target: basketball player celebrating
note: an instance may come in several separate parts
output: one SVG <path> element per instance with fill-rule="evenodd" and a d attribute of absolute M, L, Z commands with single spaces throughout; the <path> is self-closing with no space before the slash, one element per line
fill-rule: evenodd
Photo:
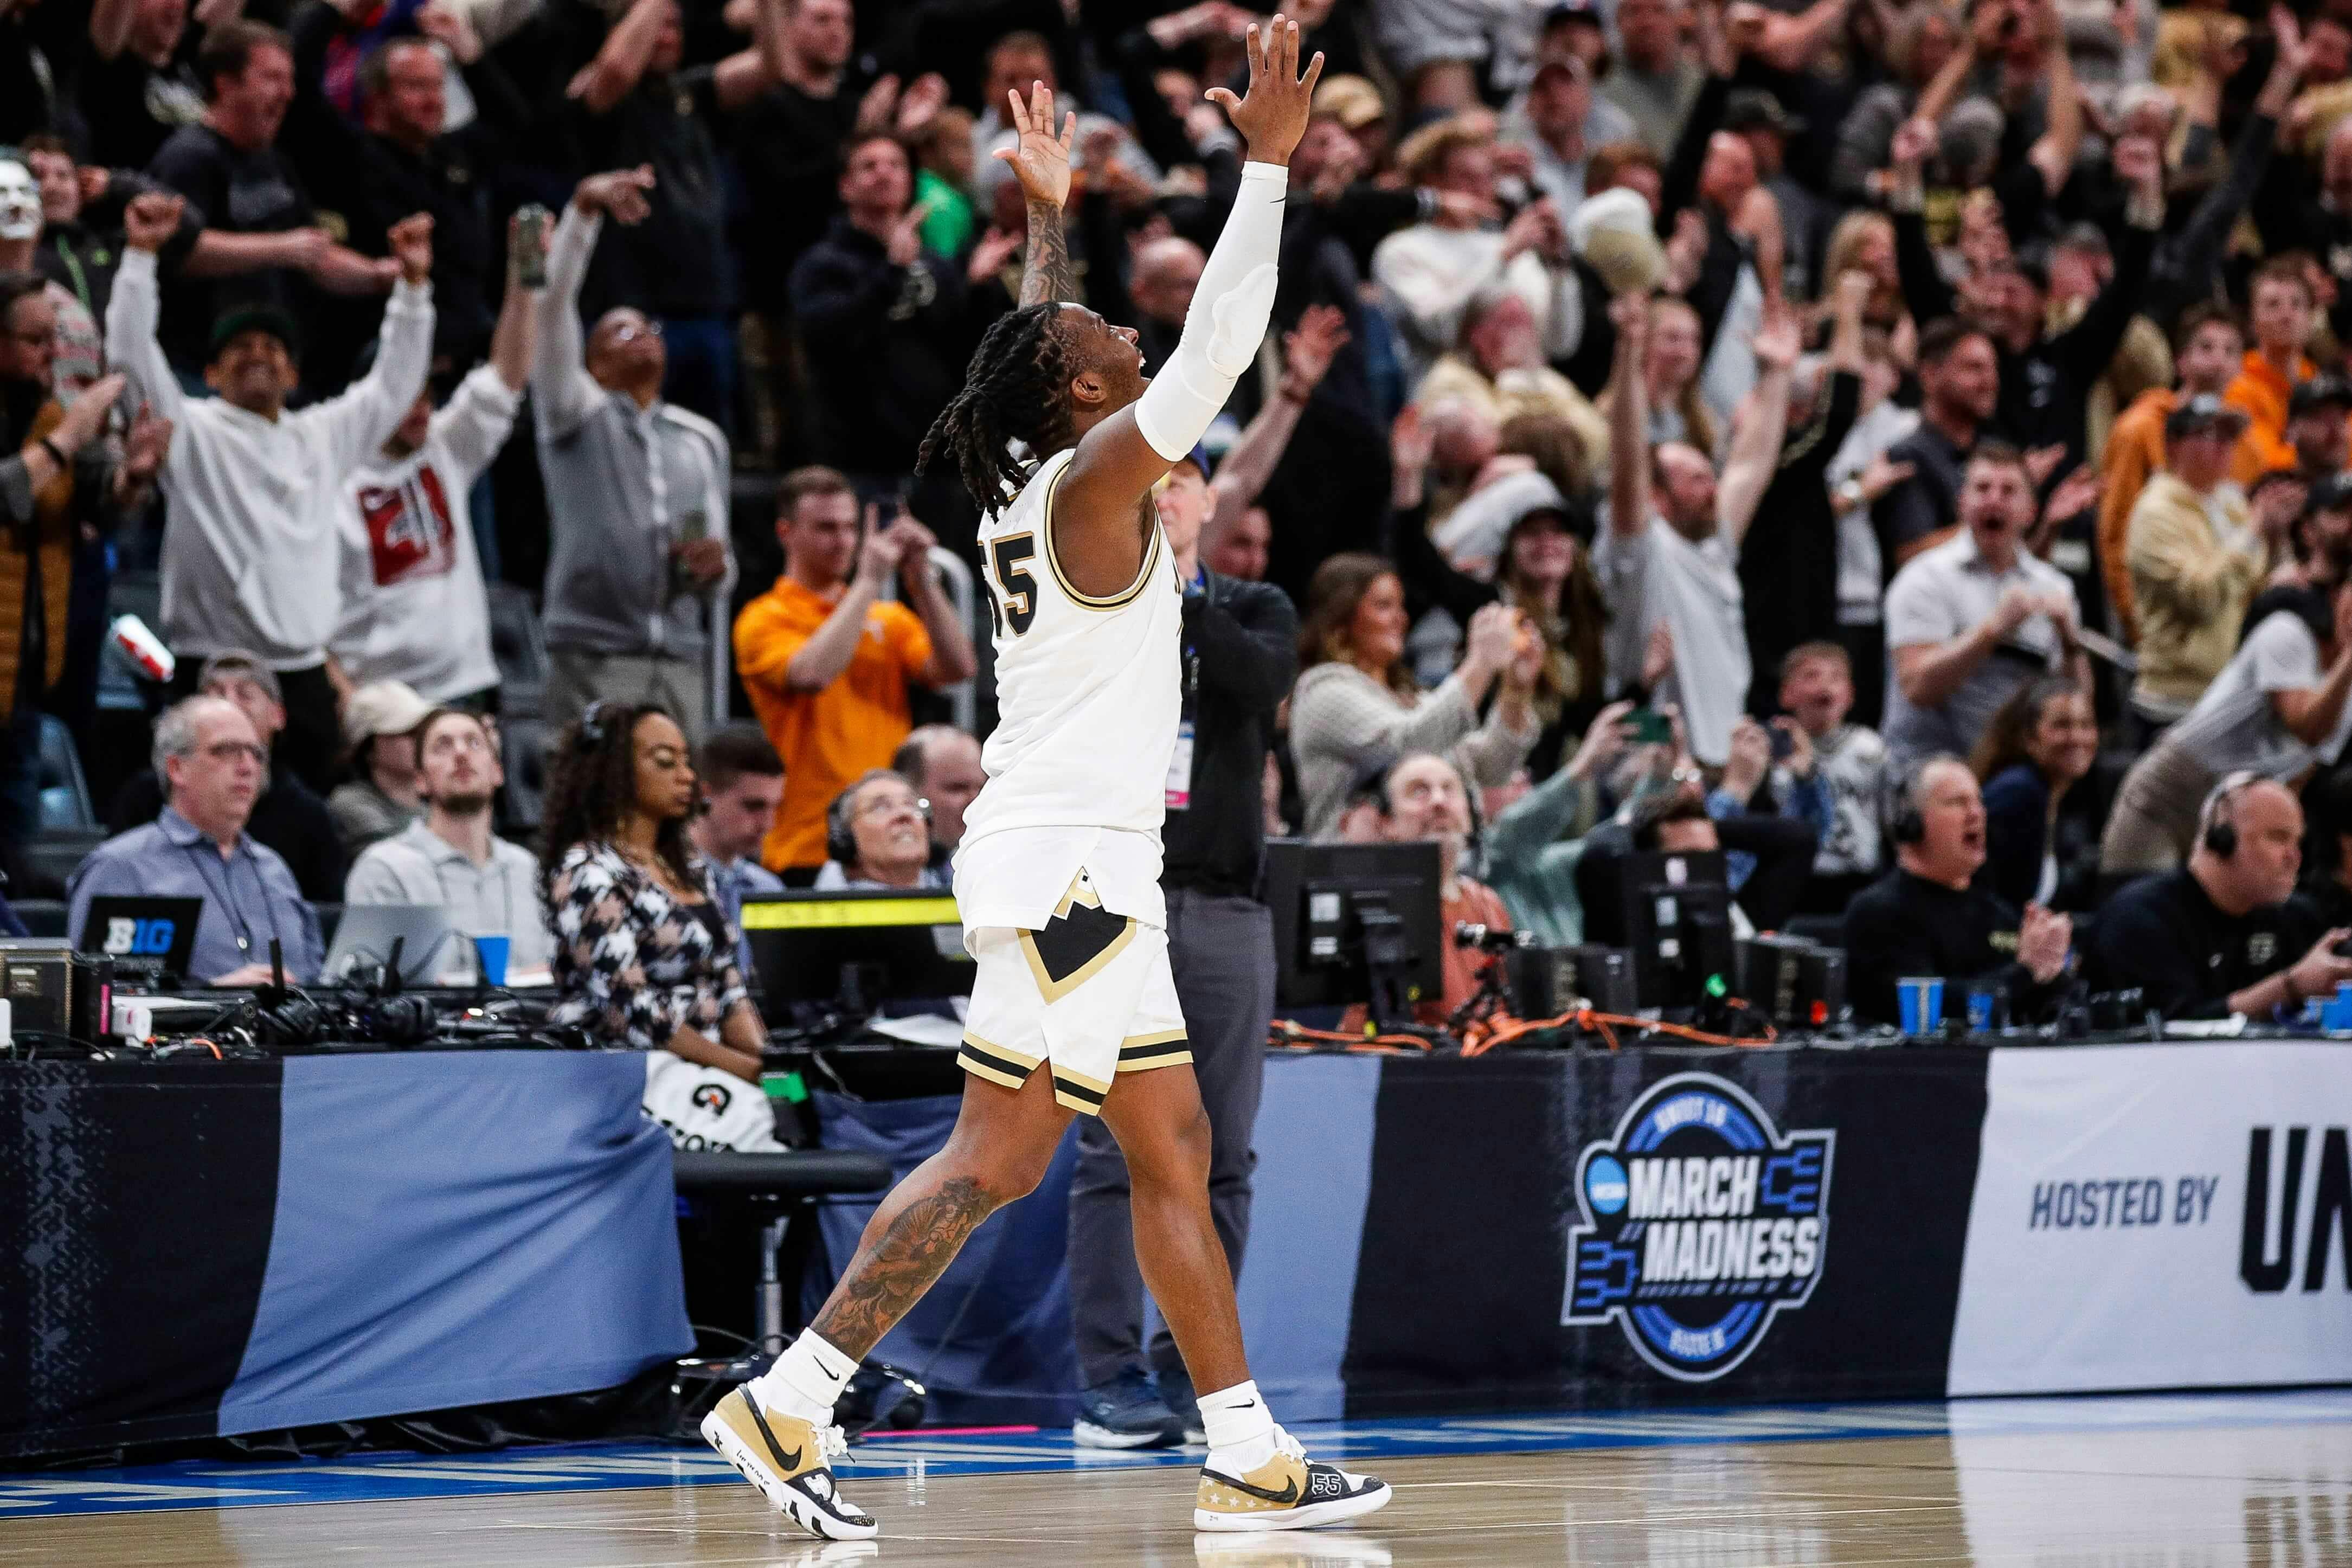
<path fill-rule="evenodd" d="M 1264 339 L 1273 302 L 1289 156 L 1304 132 L 1322 56 L 1298 73 L 1299 26 L 1278 16 L 1248 29 L 1247 95 L 1212 89 L 1249 147 L 1237 202 L 1200 279 L 1181 342 L 1160 377 L 1146 383 L 1136 336 L 1077 304 L 1062 220 L 1074 119 L 1055 136 L 1052 95 L 1011 96 L 1019 146 L 1006 153 L 1028 196 L 1029 241 L 1021 307 L 990 328 L 966 381 L 923 444 L 922 466 L 952 459 L 981 508 L 1003 719 L 983 752 L 989 781 L 968 813 L 954 886 L 976 968 L 961 1062 L 968 1073 L 961 1115 L 947 1144 L 890 1193 L 867 1227 L 856 1258 L 811 1326 L 765 1376 L 724 1398 L 702 1425 L 702 1434 L 781 1510 L 821 1537 L 867 1538 L 876 1521 L 835 1493 L 828 1458 L 845 1451 L 831 1414 L 847 1378 L 990 1213 L 1034 1188 L 1074 1113 L 1102 1116 L 1130 1166 L 1137 1257 L 1194 1379 L 1210 1452 L 1198 1481 L 1194 1522 L 1202 1531 L 1259 1531 L 1317 1526 L 1372 1511 L 1391 1497 L 1386 1484 L 1306 1459 L 1248 1377 L 1232 1280 L 1207 1201 L 1209 1129 L 1194 1079 L 1167 954 L 1160 829 L 1180 718 L 1181 592 L 1149 492 L 1204 433 Z"/>

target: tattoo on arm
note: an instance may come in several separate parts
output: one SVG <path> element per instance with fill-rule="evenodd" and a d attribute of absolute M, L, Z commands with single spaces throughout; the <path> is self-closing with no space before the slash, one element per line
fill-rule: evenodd
<path fill-rule="evenodd" d="M 813 1324 L 814 1330 L 843 1352 L 862 1359 L 938 1279 L 972 1231 L 997 1205 L 977 1181 L 962 1177 L 948 1180 L 933 1194 L 912 1201 L 893 1220 L 877 1241 L 856 1259 Z"/>
<path fill-rule="evenodd" d="M 1019 300 L 1021 307 L 1053 301 L 1079 302 L 1080 297 L 1069 254 L 1062 207 L 1031 199 L 1027 204 L 1028 237 L 1024 271 Z"/>

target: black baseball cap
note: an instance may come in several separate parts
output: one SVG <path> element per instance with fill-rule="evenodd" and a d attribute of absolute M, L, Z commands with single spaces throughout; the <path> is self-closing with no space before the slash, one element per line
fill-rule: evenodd
<path fill-rule="evenodd" d="M 1756 129 L 1769 129 L 1785 137 L 1801 132 L 1805 126 L 1802 119 L 1791 116 L 1771 93 L 1757 89 L 1738 89 L 1727 95 L 1721 123 L 1723 129 L 1736 133 Z"/>
<path fill-rule="evenodd" d="M 2291 417 L 2322 407 L 2334 407 L 2340 411 L 2352 411 L 2352 381 L 2333 373 L 2319 374 L 2295 386 L 2290 395 L 2289 411 Z"/>
<path fill-rule="evenodd" d="M 2180 401 L 2165 421 L 2164 432 L 2167 441 L 2179 440 L 2191 433 L 2224 426 L 2235 430 L 2242 429 L 2249 420 L 2244 411 L 2210 394 L 2200 394 Z"/>
<path fill-rule="evenodd" d="M 1580 22 L 1605 32 L 1608 25 L 1594 0 L 1557 0 L 1546 12 L 1543 25 L 1546 28 L 1566 22 Z"/>
<path fill-rule="evenodd" d="M 2306 515 L 2322 510 L 2352 508 L 2352 474 L 2338 472 L 2320 477 L 2311 481 L 2308 488 L 2304 510 Z"/>
<path fill-rule="evenodd" d="M 255 302 L 229 307 L 216 317 L 210 335 L 209 354 L 215 358 L 232 340 L 247 331 L 262 331 L 278 338 L 289 357 L 299 358 L 300 349 L 299 331 L 293 315 L 281 306 L 268 302 Z"/>

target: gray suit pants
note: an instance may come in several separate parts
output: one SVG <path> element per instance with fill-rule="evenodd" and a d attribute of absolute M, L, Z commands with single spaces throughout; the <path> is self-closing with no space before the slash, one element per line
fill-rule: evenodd
<path fill-rule="evenodd" d="M 1171 962 L 1213 1139 L 1209 1187 L 1213 1221 L 1232 1270 L 1238 1277 L 1248 1230 L 1255 1156 L 1252 1138 L 1263 1090 L 1265 1035 L 1276 1000 L 1271 914 L 1255 900 L 1175 889 L 1167 894 Z M 1126 1367 L 1145 1364 L 1142 1341 L 1144 1289 L 1133 1245 L 1128 1167 L 1108 1126 L 1099 1118 L 1081 1118 L 1077 1166 L 1069 1199 L 1068 1269 L 1080 1385 L 1105 1384 Z M 1150 1345 L 1150 1365 L 1166 1369 L 1181 1363 L 1164 1325 Z"/>

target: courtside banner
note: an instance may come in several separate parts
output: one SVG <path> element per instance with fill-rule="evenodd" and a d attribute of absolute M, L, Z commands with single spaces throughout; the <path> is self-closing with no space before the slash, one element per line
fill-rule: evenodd
<path fill-rule="evenodd" d="M 1994 1051 L 1951 1352 L 1949 1391 L 1957 1395 L 2352 1382 L 2352 1046 L 2317 1042 L 2242 1042 Z"/>
<path fill-rule="evenodd" d="M 1465 1060 L 1383 1058 L 1362 1239 L 1355 1269 L 1345 1377 L 1349 1415 L 1518 1407 L 1589 1408 L 1748 1400 L 1939 1396 L 1943 1392 L 1984 1100 L 1985 1052 L 1976 1050 L 1658 1049 L 1522 1053 Z"/>

